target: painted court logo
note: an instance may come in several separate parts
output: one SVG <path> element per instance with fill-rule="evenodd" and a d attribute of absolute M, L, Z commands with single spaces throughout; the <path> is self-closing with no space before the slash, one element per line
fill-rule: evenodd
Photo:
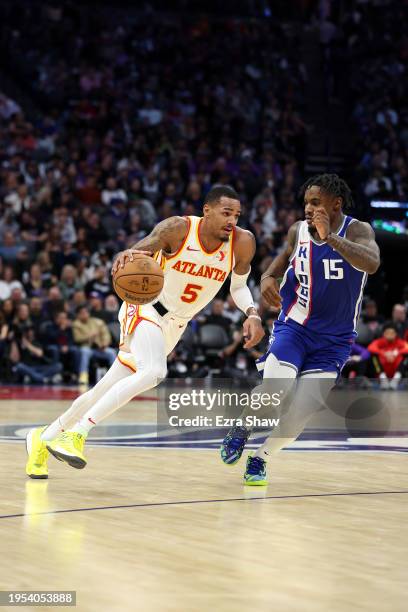
<path fill-rule="evenodd" d="M 100 446 L 105 446 L 151 448 L 163 448 L 174 451 L 183 449 L 210 450 L 218 451 L 225 432 L 219 428 L 208 429 L 200 432 L 188 430 L 184 432 L 172 427 L 158 427 L 156 423 L 137 423 L 121 424 L 117 423 L 94 429 L 88 440 L 88 444 Z M 332 452 L 345 452 L 408 453 L 408 437 L 401 431 L 389 432 L 388 437 L 351 437 L 346 431 L 332 430 L 320 430 L 308 429 L 288 448 L 283 451 Z M 12 442 L 24 444 L 26 435 L 29 429 L 39 424 L 27 423 L 25 424 L 9 424 L 0 426 L 0 442 Z M 248 449 L 256 449 L 266 436 L 258 434 L 253 436 L 247 446 Z"/>

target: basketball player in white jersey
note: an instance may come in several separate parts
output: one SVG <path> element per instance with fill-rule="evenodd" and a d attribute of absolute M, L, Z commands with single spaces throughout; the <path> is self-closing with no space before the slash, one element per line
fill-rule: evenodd
<path fill-rule="evenodd" d="M 85 467 L 86 459 L 83 453 L 84 444 L 89 431 L 136 396 L 156 386 L 167 374 L 166 358 L 180 339 L 189 321 L 214 298 L 231 272 L 230 291 L 235 303 L 247 316 L 243 326 L 246 349 L 255 346 L 265 334 L 247 283 L 251 261 L 255 252 L 255 239 L 250 232 L 236 227 L 241 209 L 238 194 L 230 187 L 218 186 L 212 189 L 205 198 L 202 217 L 172 217 L 159 223 L 150 234 L 130 249 L 119 254 L 113 265 L 113 272 L 136 254 L 141 253 L 154 256 L 164 270 L 164 286 L 159 298 L 159 304 L 136 306 L 124 302 L 119 313 L 121 328 L 120 346 L 117 358 L 105 376 L 90 390 L 77 398 L 68 410 L 47 427 L 31 429 L 27 436 L 28 459 L 25 472 L 32 478 L 48 478 L 47 460 L 50 452 L 57 458 L 78 469 Z"/>

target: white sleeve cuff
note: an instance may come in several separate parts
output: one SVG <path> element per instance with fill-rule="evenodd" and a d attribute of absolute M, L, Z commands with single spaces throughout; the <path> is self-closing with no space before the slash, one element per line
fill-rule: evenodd
<path fill-rule="evenodd" d="M 232 271 L 231 277 L 230 288 L 230 292 L 233 299 L 237 307 L 241 310 L 246 314 L 247 310 L 251 307 L 255 307 L 252 295 L 250 290 L 247 285 L 247 280 L 249 276 L 251 270 L 249 270 L 247 274 L 239 275 Z"/>

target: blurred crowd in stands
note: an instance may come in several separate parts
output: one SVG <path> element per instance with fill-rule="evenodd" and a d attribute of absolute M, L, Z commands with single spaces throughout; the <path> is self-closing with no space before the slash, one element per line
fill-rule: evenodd
<path fill-rule="evenodd" d="M 352 101 L 353 113 L 352 117 L 357 130 L 357 149 L 359 157 L 358 176 L 362 194 L 369 200 L 374 199 L 408 201 L 408 2 L 400 0 L 390 0 L 385 2 L 356 2 L 353 10 L 348 13 L 342 27 L 347 39 L 348 61 L 346 65 L 350 75 L 350 97 Z"/>
<path fill-rule="evenodd" d="M 186 23 L 168 18 L 150 25 L 134 23 L 117 26 L 97 11 L 80 19 L 73 7 L 38 10 L 38 4 L 17 3 L 3 15 L 0 47 L 19 84 L 41 112 L 30 119 L 15 101 L 0 94 L 0 378 L 12 382 L 93 382 L 113 361 L 119 335 L 117 316 L 119 303 L 111 288 L 110 271 L 113 255 L 141 239 L 161 220 L 175 214 L 200 214 L 204 195 L 213 183 L 233 184 L 244 206 L 240 226 L 251 229 L 258 242 L 252 270 L 252 287 L 269 332 L 276 314 L 260 302 L 258 285 L 261 274 L 284 245 L 288 228 L 304 214 L 296 193 L 302 181 L 308 129 L 303 116 L 304 91 L 308 80 L 295 31 L 289 24 L 266 21 L 209 21 L 203 18 Z M 255 375 L 254 358 L 261 355 L 266 345 L 249 352 L 242 350 L 241 317 L 224 290 L 219 298 L 192 322 L 182 342 L 169 357 L 170 376 L 203 376 L 210 372 L 233 377 Z M 370 348 L 382 333 L 381 320 L 364 320 L 370 333 L 357 341 Z M 383 112 L 379 130 L 384 135 L 392 130 L 391 115 Z M 371 129 L 385 107 L 379 105 L 367 129 Z M 377 374 L 386 370 L 380 354 L 375 366 Z M 360 30 L 353 45 L 356 49 L 364 43 Z M 399 107 L 395 112 L 400 128 L 405 123 Z M 401 319 L 397 337 L 407 339 Z M 395 170 L 395 150 L 387 161 Z M 360 105 L 373 103 L 365 98 L 362 91 Z M 402 371 L 404 358 L 396 366 Z M 394 39 L 389 45 L 399 49 Z"/>

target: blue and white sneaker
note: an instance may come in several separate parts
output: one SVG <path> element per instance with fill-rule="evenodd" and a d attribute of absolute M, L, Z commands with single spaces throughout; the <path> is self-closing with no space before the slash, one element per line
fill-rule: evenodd
<path fill-rule="evenodd" d="M 264 486 L 268 484 L 266 473 L 266 461 L 259 457 L 253 456 L 249 456 L 247 460 L 246 469 L 244 476 L 244 481 L 245 485 L 254 486 Z"/>
<path fill-rule="evenodd" d="M 229 431 L 222 443 L 220 450 L 222 460 L 225 464 L 232 465 L 236 464 L 241 457 L 250 433 L 248 429 L 242 426 L 234 426 Z"/>

